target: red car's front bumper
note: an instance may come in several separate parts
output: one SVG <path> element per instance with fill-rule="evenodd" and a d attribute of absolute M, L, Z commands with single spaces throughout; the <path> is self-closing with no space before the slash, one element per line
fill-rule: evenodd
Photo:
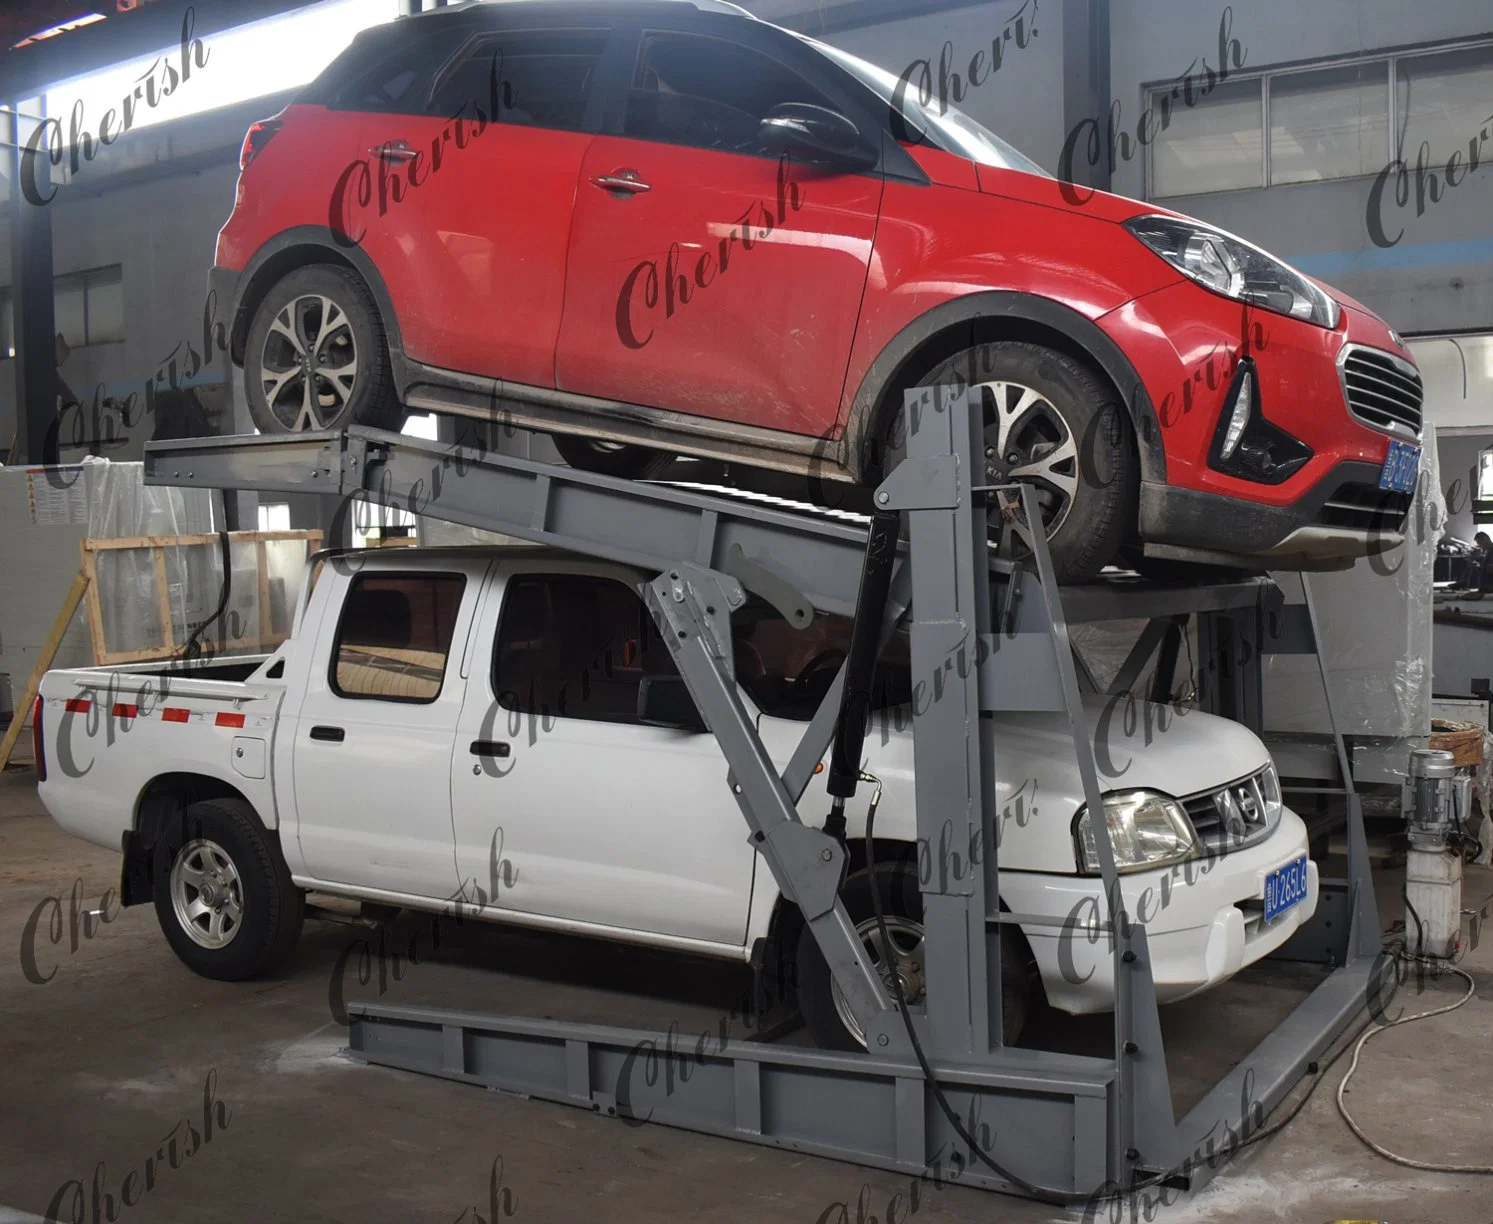
<path fill-rule="evenodd" d="M 1097 321 L 1129 356 L 1149 392 L 1162 435 L 1167 481 L 1141 485 L 1139 516 L 1140 536 L 1153 551 L 1182 550 L 1303 568 L 1335 568 L 1400 544 L 1412 494 L 1378 489 L 1380 473 L 1393 440 L 1420 442 L 1419 396 L 1412 411 L 1395 409 L 1401 420 L 1370 412 L 1377 424 L 1368 424 L 1350 409 L 1339 361 L 1358 351 L 1363 361 L 1390 362 L 1406 383 L 1419 381 L 1407 353 L 1383 321 L 1354 305 L 1345 305 L 1338 328 L 1330 330 L 1220 297 L 1186 281 L 1137 298 Z M 1242 356 L 1252 361 L 1262 418 L 1309 448 L 1310 456 L 1288 477 L 1273 484 L 1229 474 L 1210 462 L 1233 378 Z"/>

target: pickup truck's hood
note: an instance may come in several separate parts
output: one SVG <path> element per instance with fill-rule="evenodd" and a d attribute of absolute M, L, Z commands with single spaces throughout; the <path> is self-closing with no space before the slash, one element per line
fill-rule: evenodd
<path fill-rule="evenodd" d="M 1083 698 L 1084 712 L 1093 741 L 1101 791 L 1152 789 L 1179 799 L 1214 790 L 1263 768 L 1271 759 L 1261 740 L 1239 723 L 1197 711 L 1157 705 L 1128 696 Z M 999 842 L 1003 868 L 1071 874 L 1075 870 L 1071 822 L 1086 799 L 1065 714 L 1008 713 L 995 716 L 996 789 L 1001 818 Z M 865 747 L 868 769 L 882 780 L 886 789 L 877 824 L 879 837 L 917 840 L 911 712 L 905 708 L 875 713 Z M 808 821 L 827 809 L 823 773 L 814 778 L 799 808 Z M 785 764 L 803 724 L 781 724 L 769 734 L 784 737 L 779 749 Z M 865 828 L 852 804 L 851 836 L 861 836 Z"/>
<path fill-rule="evenodd" d="M 1260 739 L 1239 723 L 1192 709 L 1154 704 L 1128 695 L 1116 697 L 1084 696 L 1083 707 L 1093 741 L 1102 790 L 1153 789 L 1179 798 L 1210 790 L 1254 772 L 1270 762 L 1268 753 Z M 1069 777 L 1077 802 L 1082 803 L 1082 789 L 1066 714 L 1011 713 L 995 716 L 1001 729 L 996 742 L 998 774 L 1005 775 L 1019 760 L 1028 759 L 1034 767 L 1040 762 L 1043 778 Z"/>

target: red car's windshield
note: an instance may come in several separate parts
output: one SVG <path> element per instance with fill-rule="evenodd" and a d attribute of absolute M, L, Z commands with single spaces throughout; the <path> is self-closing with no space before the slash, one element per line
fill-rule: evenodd
<path fill-rule="evenodd" d="M 979 163 L 997 168 L 1015 170 L 1050 178 L 1051 174 L 1018 150 L 953 106 L 926 106 L 921 103 L 919 85 L 915 80 L 903 86 L 897 77 L 844 51 L 808 38 L 802 40 L 852 74 L 895 111 L 899 111 L 908 126 L 930 132 L 941 147 Z"/>

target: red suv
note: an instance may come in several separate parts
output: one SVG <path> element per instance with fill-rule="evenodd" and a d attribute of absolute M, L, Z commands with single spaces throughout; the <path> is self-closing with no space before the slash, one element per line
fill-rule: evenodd
<path fill-rule="evenodd" d="M 967 116 L 921 97 L 918 85 L 714 0 L 513 0 L 445 7 L 365 32 L 282 114 L 253 126 L 244 141 L 235 210 L 219 236 L 212 279 L 258 429 L 275 433 L 362 423 L 398 429 L 409 409 L 504 420 L 550 433 L 570 464 L 632 477 L 656 476 L 679 453 L 869 485 L 898 460 L 904 389 L 951 381 L 977 387 L 984 403 L 989 477 L 1035 485 L 1062 577 L 1081 581 L 1120 555 L 1143 568 L 1178 560 L 1309 568 L 1338 567 L 1399 542 L 1418 470 L 1422 382 L 1403 344 L 1381 319 L 1237 237 L 1155 206 L 1064 185 Z"/>

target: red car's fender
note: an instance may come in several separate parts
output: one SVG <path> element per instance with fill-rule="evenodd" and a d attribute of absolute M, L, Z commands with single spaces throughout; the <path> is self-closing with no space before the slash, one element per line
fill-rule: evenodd
<path fill-rule="evenodd" d="M 1165 481 L 1165 457 L 1150 392 L 1123 350 L 1097 326 L 1095 321 L 1133 299 L 1183 279 L 1116 223 L 1146 209 L 1134 202 L 1096 193 L 1087 205 L 1075 207 L 1061 198 L 1062 184 L 1027 174 L 979 168 L 980 191 L 964 187 L 931 149 L 914 151 L 935 182 L 927 186 L 888 181 L 868 282 L 839 415 L 845 461 L 859 479 L 866 444 L 884 424 L 897 390 L 922 373 L 952 334 L 981 320 L 998 320 L 1007 335 L 1046 337 L 1060 346 L 1080 349 L 1104 370 L 1130 407 L 1140 444 L 1143 479 Z"/>

